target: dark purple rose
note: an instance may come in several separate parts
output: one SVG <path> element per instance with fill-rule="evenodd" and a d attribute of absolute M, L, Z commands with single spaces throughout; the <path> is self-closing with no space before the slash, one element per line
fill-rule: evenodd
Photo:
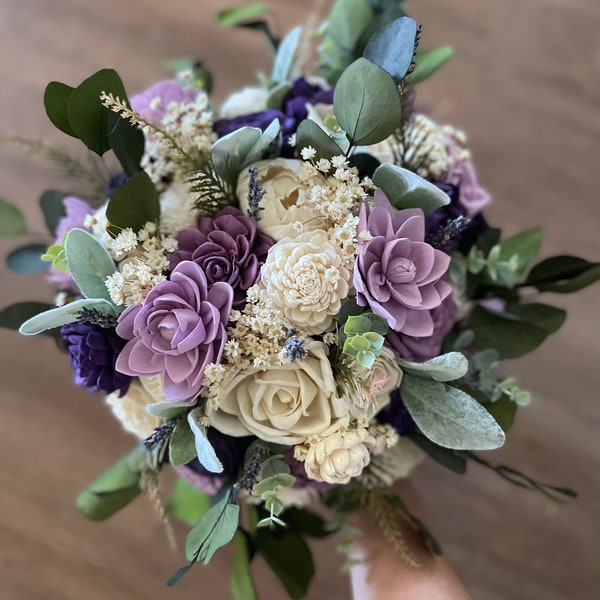
<path fill-rule="evenodd" d="M 456 306 L 451 295 L 444 300 L 440 306 L 430 310 L 433 321 L 433 333 L 426 337 L 414 337 L 390 330 L 386 336 L 386 345 L 390 347 L 398 357 L 414 362 L 423 362 L 439 355 L 446 335 L 451 331 L 456 321 Z"/>
<path fill-rule="evenodd" d="M 198 264 L 204 270 L 209 288 L 218 282 L 227 282 L 234 290 L 233 308 L 239 308 L 245 303 L 246 292 L 258 279 L 261 267 L 264 263 L 269 249 L 274 243 L 272 239 L 258 231 L 255 222 L 234 207 L 227 207 L 213 217 L 199 217 L 197 228 L 192 227 L 182 230 L 177 236 L 178 250 L 170 256 L 170 265 L 172 269 L 182 261 L 190 260 Z"/>
<path fill-rule="evenodd" d="M 75 384 L 89 389 L 95 392 L 101 390 L 107 393 L 112 393 L 118 390 L 121 395 L 125 394 L 130 384 L 132 377 L 115 370 L 117 357 L 127 343 L 111 328 L 104 328 L 98 325 L 78 322 L 74 322 L 61 327 L 61 344 L 69 354 L 71 362 L 75 375 L 74 380 Z"/>
<path fill-rule="evenodd" d="M 168 80 L 157 83 L 141 93 L 136 95 L 131 98 L 131 104 L 132 108 L 149 122 L 155 125 L 160 125 L 169 104 L 173 102 L 180 103 L 193 103 L 200 91 L 192 86 L 184 88 L 177 80 Z"/>
<path fill-rule="evenodd" d="M 140 376 L 164 373 L 164 392 L 167 400 L 185 400 L 195 398 L 202 389 L 202 375 L 207 364 L 220 361 L 226 338 L 225 326 L 228 322 L 233 298 L 233 291 L 229 283 L 217 282 L 208 290 L 206 277 L 200 266 L 190 261 L 184 261 L 177 265 L 169 279 L 155 286 L 142 303 L 128 307 L 119 318 L 116 332 L 128 341 L 117 360 L 117 370 L 128 375 Z"/>
<path fill-rule="evenodd" d="M 401 397 L 400 390 L 395 390 L 390 395 L 390 403 L 377 414 L 377 420 L 383 424 L 390 424 L 395 428 L 399 435 L 403 435 L 416 429 L 416 425 L 410 414 L 404 404 Z"/>
<path fill-rule="evenodd" d="M 393 330 L 409 335 L 421 337 L 432 335 L 434 327 L 431 312 L 452 292 L 449 284 L 442 279 L 448 269 L 450 257 L 424 242 L 425 225 L 423 212 L 419 209 L 394 210 L 382 190 L 376 190 L 373 209 L 364 202 L 361 208 L 358 231 L 368 231 L 373 238 L 363 244 L 355 265 L 353 281 L 357 294 L 357 303 L 361 306 L 369 306 L 372 311 L 385 319 Z"/>
<path fill-rule="evenodd" d="M 289 144 L 290 137 L 297 132 L 299 124 L 306 118 L 308 113 L 306 107 L 307 103 L 313 105 L 318 103 L 333 104 L 333 88 L 323 89 L 319 85 L 311 84 L 301 77 L 295 81 L 283 102 L 281 110 L 271 109 L 240 116 L 230 119 L 221 119 L 216 121 L 213 127 L 220 138 L 242 127 L 247 126 L 257 127 L 264 131 L 275 118 L 279 121 L 282 135 L 282 145 L 280 156 L 287 158 L 293 158 L 295 149 Z"/>

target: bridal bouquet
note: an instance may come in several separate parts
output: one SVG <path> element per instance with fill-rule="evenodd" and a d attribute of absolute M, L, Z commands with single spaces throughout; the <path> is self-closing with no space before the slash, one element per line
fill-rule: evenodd
<path fill-rule="evenodd" d="M 535 292 L 573 292 L 600 278 L 598 265 L 573 256 L 558 256 L 535 263 L 541 240 L 538 229 L 505 238 L 481 214 L 491 197 L 479 184 L 464 134 L 450 125 L 436 123 L 415 103 L 415 87 L 442 66 L 453 52 L 447 47 L 419 50 L 420 27 L 403 12 L 404 1 L 338 0 L 321 29 L 316 65 L 309 64 L 313 32 L 295 28 L 280 40 L 273 35 L 259 5 L 221 13 L 222 24 L 250 26 L 265 33 L 275 52 L 272 72 L 256 86 L 233 93 L 219 109 L 210 100 L 210 77 L 200 63 L 179 69 L 176 76 L 129 98 L 116 71 L 102 69 L 75 87 L 54 81 L 48 85 L 43 102 L 50 120 L 64 133 L 79 139 L 98 158 L 111 150 L 121 166 L 111 171 L 103 157 L 100 179 L 84 197 L 52 191 L 40 201 L 53 238 L 40 257 L 58 291 L 53 305 L 18 303 L 0 312 L 0 324 L 27 334 L 54 335 L 71 364 L 76 384 L 106 395 L 106 403 L 122 426 L 141 440 L 131 453 L 100 476 L 78 499 L 78 506 L 90 519 L 106 519 L 146 490 L 166 521 L 169 513 L 192 524 L 186 543 L 187 564 L 169 581 L 173 584 L 196 562 L 208 563 L 218 549 L 233 540 L 236 549 L 232 592 L 237 599 L 256 598 L 248 563 L 261 553 L 294 599 L 305 595 L 314 568 L 305 536 L 324 536 L 343 526 L 346 516 L 361 508 L 371 509 L 391 543 L 409 563 L 416 562 L 400 533 L 397 519 L 408 519 L 440 553 L 436 540 L 390 488 L 426 455 L 459 474 L 474 460 L 516 484 L 553 496 L 574 495 L 570 490 L 541 484 L 515 470 L 492 464 L 475 453 L 500 447 L 519 407 L 528 404 L 531 396 L 499 369 L 500 360 L 527 354 L 564 323 L 565 311 L 530 299 Z M 18 207 L 2 202 L 2 234 L 20 234 L 23 219 Z M 163 504 L 158 475 L 169 464 L 181 475 L 169 501 Z M 9 254 L 9 266 L 31 265 L 31 246 Z M 318 498 L 330 509 L 330 523 L 306 508 Z"/>

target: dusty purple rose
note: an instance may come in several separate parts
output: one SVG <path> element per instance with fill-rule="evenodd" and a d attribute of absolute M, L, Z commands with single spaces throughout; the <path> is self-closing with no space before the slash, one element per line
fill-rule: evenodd
<path fill-rule="evenodd" d="M 264 131 L 275 118 L 279 121 L 282 135 L 282 146 L 279 155 L 286 158 L 293 158 L 295 149 L 289 143 L 291 136 L 296 133 L 299 125 L 308 115 L 306 105 L 320 103 L 333 104 L 333 88 L 324 89 L 318 85 L 310 83 L 302 77 L 295 81 L 285 98 L 281 110 L 269 109 L 240 116 L 230 119 L 219 119 L 214 124 L 214 129 L 220 138 L 242 127 L 247 126 L 257 127 Z"/>
<path fill-rule="evenodd" d="M 472 217 L 480 212 L 491 200 L 490 194 L 483 188 L 479 185 L 475 169 L 470 160 L 462 160 L 455 163 L 442 178 L 440 182 L 452 185 L 457 187 L 459 191 L 458 200 L 467 213 L 467 216 Z"/>
<path fill-rule="evenodd" d="M 61 344 L 69 354 L 74 373 L 74 380 L 75 384 L 89 389 L 94 392 L 101 390 L 107 393 L 112 393 L 118 390 L 122 396 L 127 390 L 131 381 L 131 376 L 117 372 L 115 368 L 117 357 L 127 342 L 117 335 L 114 329 L 106 328 L 93 324 L 74 322 L 61 327 Z"/>
<path fill-rule="evenodd" d="M 170 279 L 159 284 L 148 294 L 143 303 L 128 307 L 119 318 L 117 333 L 128 341 L 117 361 L 117 370 L 128 375 L 140 376 L 164 373 L 164 392 L 167 400 L 182 400 L 194 398 L 202 388 L 202 375 L 207 364 L 220 361 L 226 338 L 225 326 L 228 322 L 233 298 L 233 291 L 229 283 L 217 282 L 208 290 L 206 277 L 200 266 L 190 260 L 179 263 L 171 274 Z"/>
<path fill-rule="evenodd" d="M 365 202 L 361 208 L 358 231 L 368 231 L 373 238 L 363 244 L 355 265 L 353 281 L 357 294 L 357 303 L 361 306 L 369 306 L 372 311 L 385 319 L 393 330 L 412 336 L 424 337 L 432 334 L 434 328 L 431 313 L 451 292 L 449 284 L 441 279 L 448 269 L 450 257 L 424 242 L 425 228 L 423 212 L 419 209 L 394 210 L 381 190 L 377 190 L 372 210 Z"/>
<path fill-rule="evenodd" d="M 172 269 L 183 260 L 190 260 L 198 264 L 205 273 L 209 288 L 217 282 L 227 282 L 234 290 L 233 307 L 238 308 L 245 303 L 246 292 L 258 279 L 261 267 L 264 263 L 269 249 L 274 243 L 272 239 L 258 231 L 255 222 L 234 207 L 226 207 L 214 217 L 199 217 L 197 228 L 192 227 L 182 230 L 177 236 L 178 250 L 170 256 L 170 265 Z"/>
<path fill-rule="evenodd" d="M 198 94 L 198 89 L 191 86 L 183 88 L 181 84 L 175 80 L 165 80 L 154 85 L 131 98 L 131 104 L 133 109 L 151 123 L 156 125 L 160 124 L 168 106 L 171 102 L 184 103 L 190 103 L 194 101 Z"/>
<path fill-rule="evenodd" d="M 431 310 L 431 316 L 433 320 L 433 333 L 426 337 L 414 337 L 390 330 L 386 336 L 386 345 L 390 347 L 398 357 L 415 362 L 423 362 L 439 355 L 446 335 L 451 331 L 456 321 L 456 306 L 450 294 L 439 306 Z"/>

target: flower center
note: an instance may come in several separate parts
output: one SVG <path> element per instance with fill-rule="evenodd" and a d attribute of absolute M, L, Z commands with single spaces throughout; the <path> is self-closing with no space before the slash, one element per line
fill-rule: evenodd
<path fill-rule="evenodd" d="M 413 262 L 409 259 L 405 257 L 400 257 L 391 260 L 388 265 L 385 274 L 388 281 L 393 284 L 404 284 L 412 282 L 415 278 L 417 269 Z"/>

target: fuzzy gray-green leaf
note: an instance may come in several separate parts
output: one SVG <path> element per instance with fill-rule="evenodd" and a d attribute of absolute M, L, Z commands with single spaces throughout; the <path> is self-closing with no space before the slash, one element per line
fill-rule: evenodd
<path fill-rule="evenodd" d="M 430 378 L 435 381 L 444 382 L 455 380 L 464 376 L 468 370 L 468 359 L 460 352 L 450 352 L 423 362 L 412 362 L 401 359 L 396 359 L 403 371 L 422 377 Z"/>

